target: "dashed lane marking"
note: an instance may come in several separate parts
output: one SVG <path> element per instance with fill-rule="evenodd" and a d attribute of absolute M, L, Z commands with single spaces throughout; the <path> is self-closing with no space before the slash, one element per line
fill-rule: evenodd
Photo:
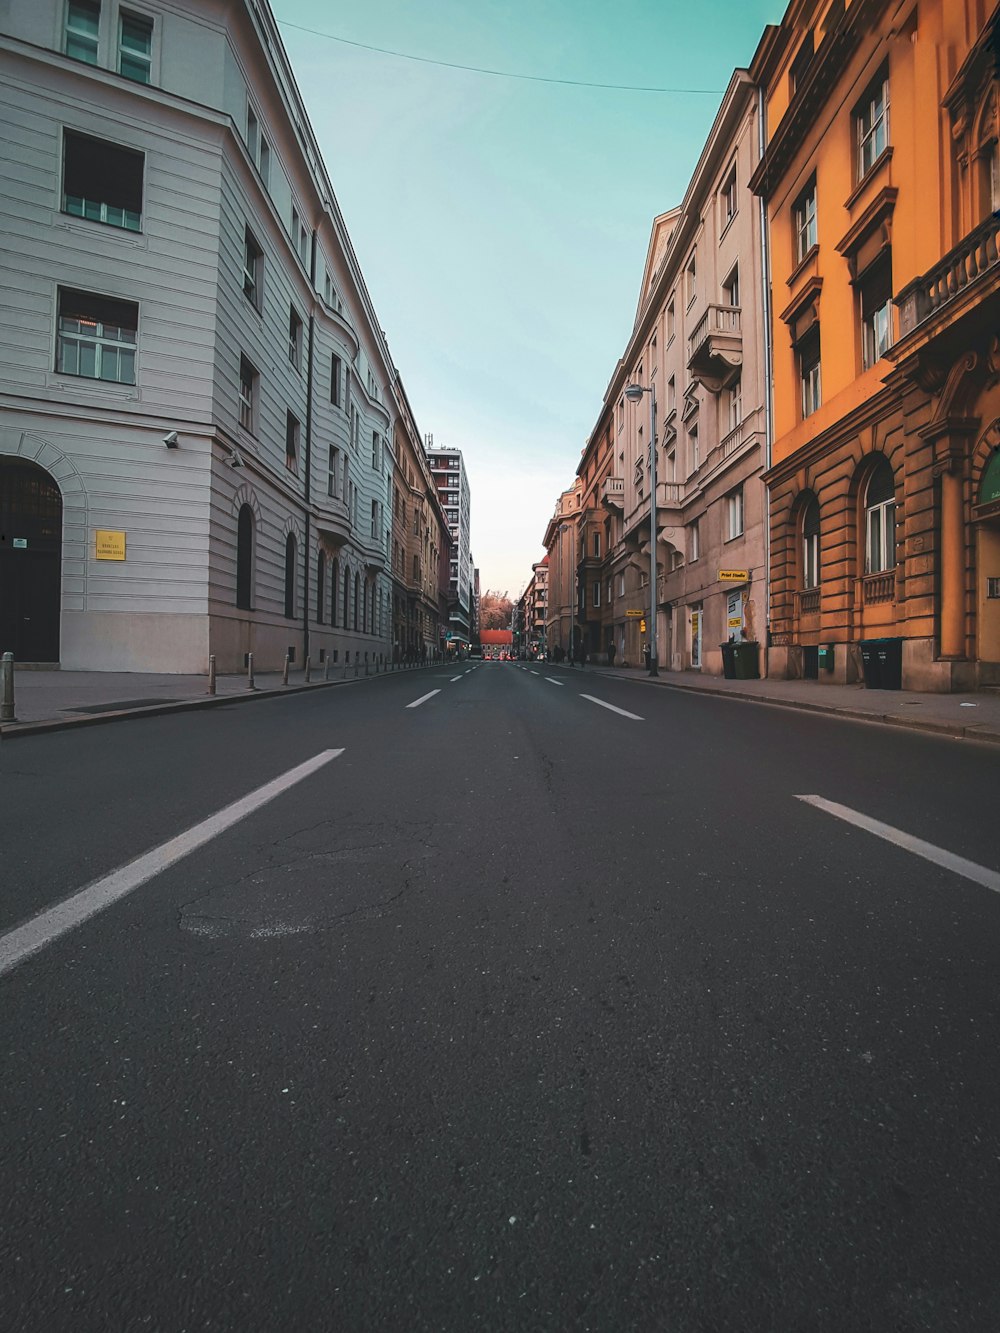
<path fill-rule="evenodd" d="M 827 800 L 817 795 L 797 795 L 797 799 L 838 818 L 993 891 L 1000 893 L 1000 873 L 982 866 L 838 803 Z"/>
<path fill-rule="evenodd" d="M 418 707 L 441 692 L 440 689 L 435 689 L 406 705 L 405 708 L 412 709 Z"/>
<path fill-rule="evenodd" d="M 561 687 L 564 686 L 565 682 L 559 681 L 553 678 L 549 677 L 545 677 L 545 680 L 553 684 Z"/>
<path fill-rule="evenodd" d="M 269 782 L 189 829 L 91 884 L 0 937 L 0 976 L 66 933 L 113 904 L 196 849 L 202 846 L 345 752 L 342 747 L 324 751 Z"/>
<path fill-rule="evenodd" d="M 581 694 L 580 697 L 584 698 L 600 706 L 632 720 L 643 721 L 644 718 L 607 702 L 596 697 L 586 694 Z"/>

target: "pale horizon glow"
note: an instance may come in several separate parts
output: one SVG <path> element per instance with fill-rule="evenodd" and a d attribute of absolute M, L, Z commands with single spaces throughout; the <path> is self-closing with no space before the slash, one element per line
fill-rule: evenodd
<path fill-rule="evenodd" d="M 570 487 L 610 378 L 631 331 L 652 219 L 680 201 L 734 67 L 749 65 L 766 23 L 779 21 L 785 5 L 772 0 L 722 0 L 697 8 L 666 0 L 550 0 L 542 7 L 534 0 L 434 0 L 417 7 L 404 0 L 369 0 L 363 8 L 315 0 L 270 0 L 368 287 L 422 435 L 463 452 L 471 490 L 471 548 L 483 591 L 492 588 L 516 597 L 543 554 L 543 535 L 561 492 Z M 716 93 L 647 93 L 535 83 L 411 61 L 303 32 L 293 24 L 429 59 L 569 80 L 710 89 Z"/>

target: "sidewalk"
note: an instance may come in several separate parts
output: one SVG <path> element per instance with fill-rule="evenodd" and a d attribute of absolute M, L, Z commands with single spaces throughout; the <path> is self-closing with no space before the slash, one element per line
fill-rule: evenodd
<path fill-rule="evenodd" d="M 366 679 L 364 664 L 359 667 L 330 664 L 328 680 L 324 677 L 325 667 L 313 668 L 311 682 L 306 685 L 302 668 L 290 670 L 288 686 L 283 685 L 281 672 L 255 674 L 255 691 L 249 691 L 246 674 L 217 676 L 215 696 L 208 694 L 208 678 L 204 675 L 191 675 L 15 669 L 15 722 L 0 723 L 0 735 L 3 739 L 142 716 L 258 700 L 301 691 L 336 687 Z M 400 668 L 396 671 L 423 671 L 443 663 Z M 376 675 L 373 667 L 368 668 L 371 678 Z"/>
<path fill-rule="evenodd" d="M 255 692 L 248 691 L 246 676 L 218 676 L 216 696 L 209 696 L 207 676 L 125 673 L 20 670 L 15 676 L 16 722 L 0 724 L 2 739 L 149 715 L 264 699 L 305 690 L 327 689 L 366 679 L 363 668 L 331 666 L 328 681 L 321 667 L 307 686 L 302 669 L 291 671 L 288 686 L 283 686 L 280 672 L 257 674 Z M 1000 693 L 946 694 L 867 690 L 861 685 L 844 685 L 802 680 L 732 680 L 690 672 L 664 672 L 651 679 L 644 670 L 588 665 L 581 671 L 584 678 L 615 677 L 642 683 L 646 687 L 728 696 L 735 699 L 811 711 L 1000 744 Z M 401 671 L 420 672 L 448 669 L 444 662 L 397 669 Z M 581 669 L 544 662 L 544 670 L 577 675 Z"/>
<path fill-rule="evenodd" d="M 1000 693 L 983 692 L 956 694 L 924 693 L 905 691 L 868 690 L 862 685 L 841 685 L 813 680 L 731 680 L 694 671 L 672 672 L 663 670 L 653 679 L 642 669 L 612 668 L 588 664 L 583 670 L 584 675 L 627 678 L 649 685 L 787 707 L 1000 744 Z M 565 673 L 581 671 L 564 664 L 555 669 Z"/>

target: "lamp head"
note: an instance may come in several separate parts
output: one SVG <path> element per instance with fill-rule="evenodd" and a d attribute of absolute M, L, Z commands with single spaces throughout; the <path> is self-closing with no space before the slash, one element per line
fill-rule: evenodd
<path fill-rule="evenodd" d="M 633 383 L 627 386 L 624 391 L 624 395 L 627 400 L 633 404 L 639 402 L 646 391 L 643 386 Z"/>
<path fill-rule="evenodd" d="M 171 430 L 163 439 L 163 443 L 167 448 L 174 449 L 178 447 L 178 432 L 175 430 Z"/>

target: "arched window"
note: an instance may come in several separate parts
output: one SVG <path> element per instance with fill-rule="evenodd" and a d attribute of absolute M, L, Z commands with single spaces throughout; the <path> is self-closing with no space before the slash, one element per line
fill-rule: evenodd
<path fill-rule="evenodd" d="M 890 464 L 883 457 L 869 477 L 865 493 L 865 573 L 875 573 L 894 570 L 896 563 L 894 475 Z"/>
<path fill-rule="evenodd" d="M 360 578 L 358 573 L 355 573 L 354 580 L 353 619 L 353 628 L 356 632 L 359 627 L 360 589 Z"/>
<path fill-rule="evenodd" d="M 286 618 L 295 619 L 295 595 L 297 552 L 297 546 L 294 535 L 289 533 L 286 540 L 285 561 L 284 614 Z"/>
<path fill-rule="evenodd" d="M 254 520 L 253 510 L 249 504 L 243 504 L 239 510 L 238 519 L 236 564 L 236 605 L 238 609 L 252 610 L 252 591 Z"/>
<path fill-rule="evenodd" d="M 335 558 L 332 563 L 331 576 L 331 614 L 330 623 L 335 628 L 338 622 L 337 613 L 339 582 L 339 561 Z"/>
<path fill-rule="evenodd" d="M 317 555 L 316 574 L 316 621 L 320 624 L 324 623 L 325 605 L 325 586 L 326 558 L 324 552 L 319 551 Z"/>
<path fill-rule="evenodd" d="M 369 583 L 366 578 L 363 587 L 362 616 L 361 622 L 362 631 L 366 633 L 368 626 L 368 603 Z"/>
<path fill-rule="evenodd" d="M 816 589 L 820 583 L 820 510 L 818 501 L 814 495 L 804 509 L 802 520 L 802 590 Z"/>
<path fill-rule="evenodd" d="M 349 569 L 345 567 L 343 579 L 343 625 L 346 630 L 349 626 L 350 596 L 350 574 Z"/>

